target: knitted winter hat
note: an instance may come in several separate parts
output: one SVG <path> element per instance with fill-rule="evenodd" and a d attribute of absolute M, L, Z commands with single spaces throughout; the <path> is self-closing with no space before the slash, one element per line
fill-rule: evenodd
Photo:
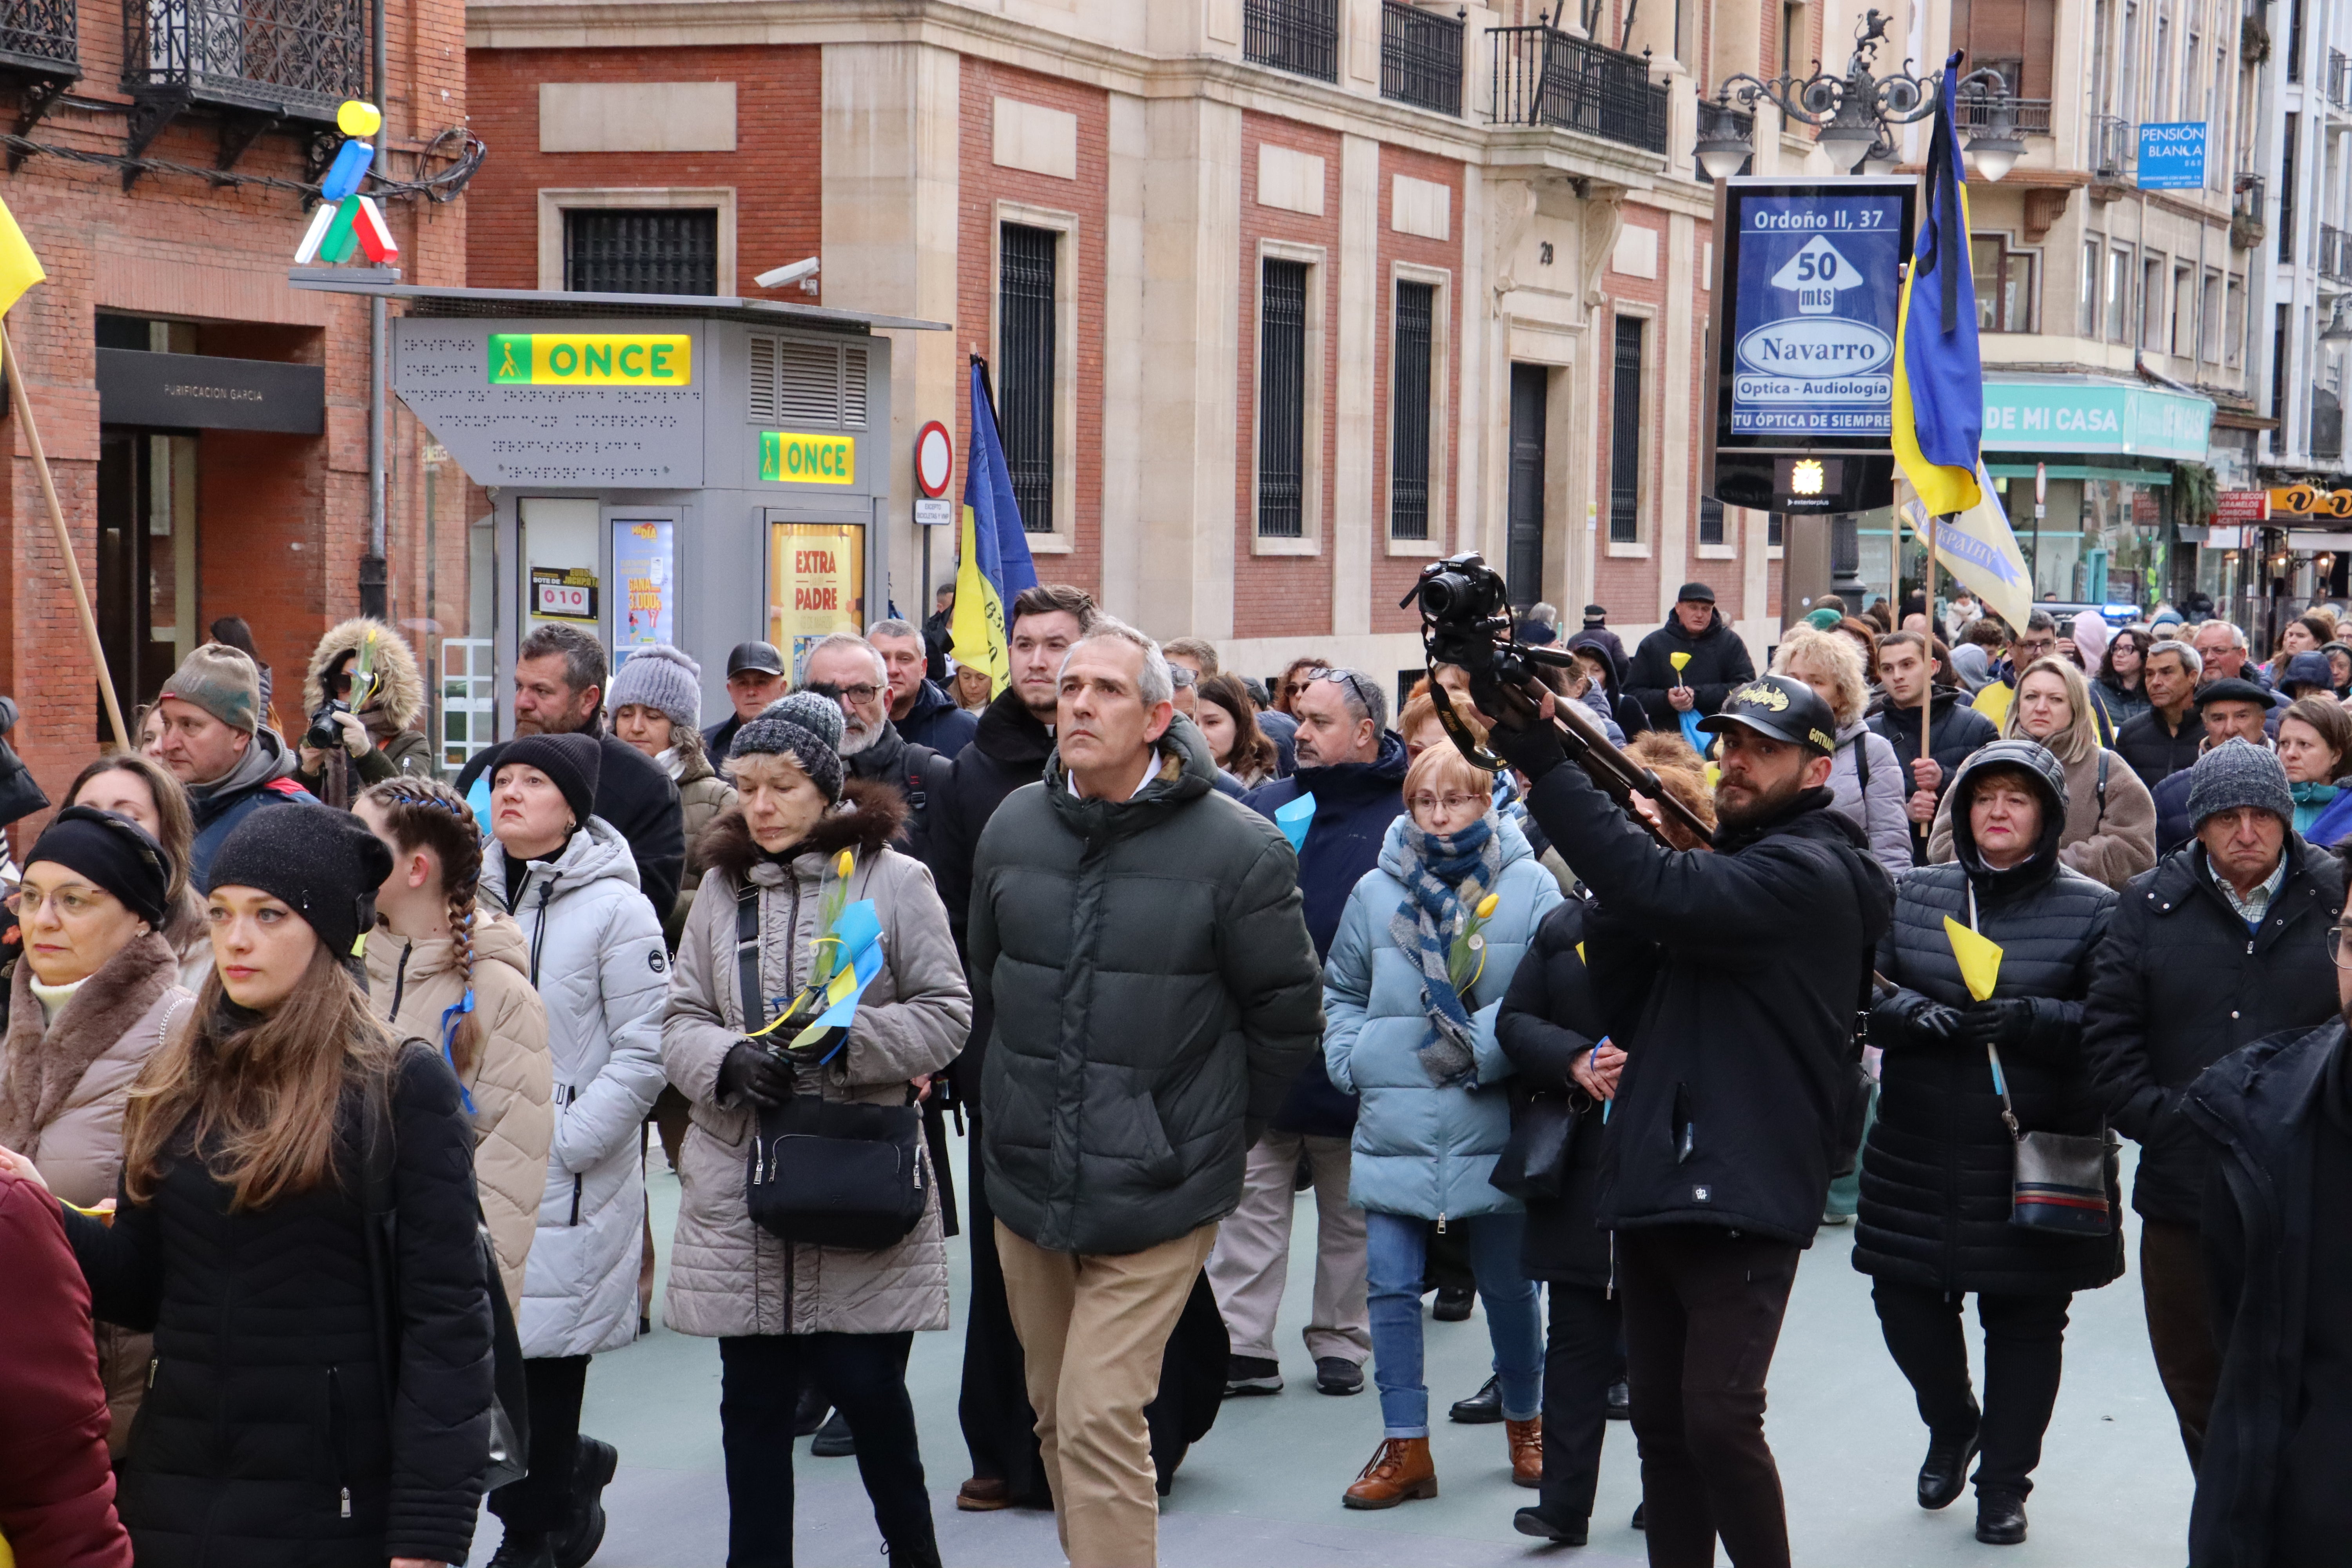
<path fill-rule="evenodd" d="M 2284 769 L 2273 752 L 2236 737 L 2200 757 L 2194 764 L 2188 805 L 2193 828 L 2200 828 L 2210 816 L 2237 807 L 2253 807 L 2272 812 L 2292 826 L 2295 806 Z"/>
<path fill-rule="evenodd" d="M 252 812 L 228 834 L 212 860 L 209 883 L 213 890 L 230 886 L 254 888 L 283 901 L 299 914 L 331 953 L 350 963 L 358 958 L 362 936 L 374 925 L 376 891 L 394 868 L 392 851 L 355 816 L 328 807 L 297 803 Z"/>
<path fill-rule="evenodd" d="M 791 754 L 830 801 L 838 801 L 843 791 L 844 767 L 837 749 L 843 731 L 843 715 L 837 702 L 805 689 L 787 696 L 770 705 L 759 717 L 740 727 L 734 737 L 730 756 L 737 759 L 758 754 Z"/>
<path fill-rule="evenodd" d="M 584 826 L 592 815 L 601 773 L 602 746 L 594 736 L 579 732 L 524 736 L 506 744 L 492 767 L 492 788 L 496 787 L 498 774 L 510 765 L 522 764 L 536 768 L 557 785 L 579 826 Z"/>
<path fill-rule="evenodd" d="M 109 892 L 155 931 L 163 930 L 170 911 L 168 890 L 172 876 L 171 858 L 144 829 L 123 816 L 77 805 L 59 812 L 46 827 L 26 858 L 26 867 L 46 861 L 67 867 Z"/>
<path fill-rule="evenodd" d="M 698 662 L 674 646 L 656 644 L 633 648 L 611 681 L 604 701 L 612 710 L 634 704 L 653 708 L 667 716 L 676 726 L 699 730 L 701 669 Z"/>
<path fill-rule="evenodd" d="M 252 735 L 258 729 L 260 704 L 260 674 L 253 661 L 239 649 L 210 642 L 195 647 L 163 686 L 158 698 L 174 698 L 203 710 L 228 726 Z"/>

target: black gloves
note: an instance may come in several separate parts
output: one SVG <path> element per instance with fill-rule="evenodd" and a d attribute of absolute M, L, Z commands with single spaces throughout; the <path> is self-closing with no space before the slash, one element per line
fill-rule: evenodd
<path fill-rule="evenodd" d="M 1952 1037 L 1958 1043 L 1976 1047 L 2013 1046 L 2021 1042 L 2031 1028 L 2033 1014 L 2030 998 L 1999 998 L 1971 1005 L 1958 1013 L 1958 1024 Z"/>
<path fill-rule="evenodd" d="M 1929 1002 L 1914 1012 L 1908 1021 L 1909 1030 L 1921 1040 L 1935 1044 L 1948 1043 L 1953 1038 L 1961 1018 L 1960 1011 L 1945 1005 Z"/>
<path fill-rule="evenodd" d="M 789 1061 L 748 1040 L 740 1040 L 730 1048 L 720 1066 L 718 1080 L 719 1098 L 736 1100 L 763 1109 L 772 1109 L 791 1100 L 795 1092 L 793 1070 Z"/>
<path fill-rule="evenodd" d="M 1563 736 L 1558 725 L 1551 721 L 1537 719 L 1522 729 L 1505 722 L 1496 724 L 1489 732 L 1488 747 L 1525 774 L 1532 784 L 1569 760 Z"/>

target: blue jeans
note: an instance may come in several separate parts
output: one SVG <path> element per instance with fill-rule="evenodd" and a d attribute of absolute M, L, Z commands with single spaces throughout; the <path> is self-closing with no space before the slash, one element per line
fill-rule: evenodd
<path fill-rule="evenodd" d="M 1425 1264 L 1425 1220 L 1370 1211 L 1366 1215 L 1370 1319 L 1375 1376 L 1386 1438 L 1424 1437 L 1429 1434 L 1428 1396 L 1423 1378 L 1423 1332 L 1421 1297 Z M 1452 1219 L 1447 1225 L 1464 1231 L 1480 1297 L 1485 1303 L 1504 1415 L 1510 1420 L 1530 1420 L 1539 1414 L 1543 1345 L 1536 1285 L 1523 1274 L 1519 1263 L 1525 1215 L 1517 1211 Z"/>

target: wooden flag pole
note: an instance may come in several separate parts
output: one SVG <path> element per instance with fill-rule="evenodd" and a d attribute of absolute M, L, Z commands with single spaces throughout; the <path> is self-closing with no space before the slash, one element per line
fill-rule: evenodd
<path fill-rule="evenodd" d="M 1928 517 L 1927 536 L 1928 550 L 1924 600 L 1927 627 L 1926 656 L 1926 674 L 1921 700 L 1921 759 L 1932 759 L 1931 737 L 1932 702 L 1935 689 L 1934 651 L 1937 622 L 1934 612 L 1938 561 L 1937 528 L 1939 519 L 1932 513 Z M 1914 823 L 1914 833 L 1925 838 L 1930 832 L 1929 825 Z"/>
<path fill-rule="evenodd" d="M 21 416 L 47 510 L 55 533 L 80 626 L 97 668 L 99 686 L 118 750 L 127 752 L 131 747 L 111 680 L 100 637 L 37 425 L 28 387 L 17 351 L 6 332 L 4 316 L 0 316 L 0 368 L 5 368 L 15 401 L 16 412 Z"/>

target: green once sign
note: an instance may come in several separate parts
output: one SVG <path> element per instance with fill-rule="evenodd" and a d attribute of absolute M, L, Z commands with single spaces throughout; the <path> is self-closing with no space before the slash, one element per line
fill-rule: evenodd
<path fill-rule="evenodd" d="M 2091 382 L 1988 382 L 1984 385 L 1983 449 L 1988 452 L 2096 453 L 2200 462 L 2206 458 L 2214 405 L 2209 399 L 2154 389 Z"/>

